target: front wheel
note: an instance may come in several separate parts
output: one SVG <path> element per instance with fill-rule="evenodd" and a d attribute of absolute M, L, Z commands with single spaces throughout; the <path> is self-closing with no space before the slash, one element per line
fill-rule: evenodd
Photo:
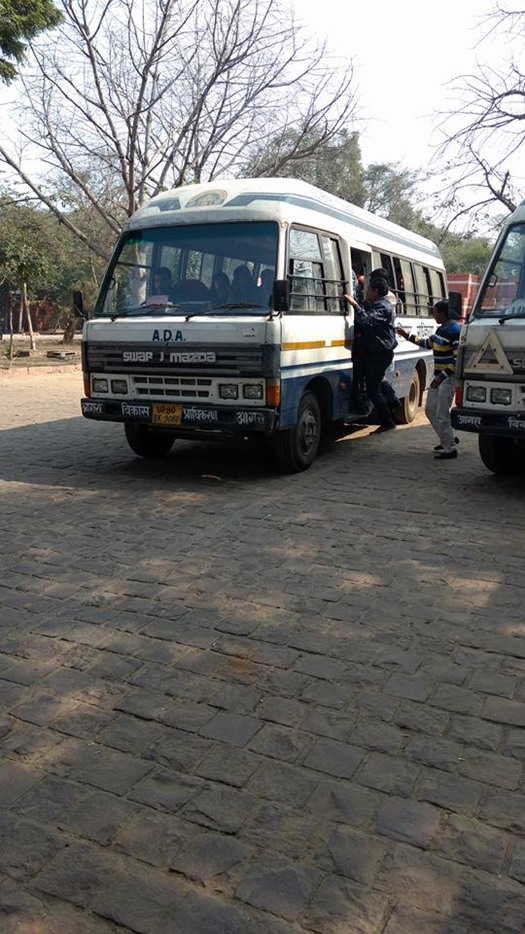
<path fill-rule="evenodd" d="M 519 473 L 525 469 L 525 460 L 522 450 L 518 449 L 512 438 L 483 434 L 479 434 L 478 439 L 479 454 L 485 466 L 496 475 L 507 476 Z"/>
<path fill-rule="evenodd" d="M 168 454 L 171 449 L 174 442 L 174 438 L 168 434 L 160 432 L 143 425 L 131 423 L 125 423 L 124 427 L 127 441 L 130 447 L 134 453 L 142 457 L 150 459 L 155 459 L 160 458 Z"/>
<path fill-rule="evenodd" d="M 291 428 L 279 431 L 273 440 L 274 453 L 278 463 L 286 471 L 292 473 L 306 470 L 311 464 L 315 458 L 318 450 L 321 432 L 321 414 L 319 404 L 315 395 L 311 392 L 305 392 L 300 400 L 296 424 Z"/>
<path fill-rule="evenodd" d="M 419 407 L 421 391 L 421 387 L 419 374 L 416 368 L 413 373 L 411 383 L 408 394 L 401 400 L 401 406 L 395 409 L 393 413 L 394 421 L 398 424 L 408 424 L 414 421 Z"/>

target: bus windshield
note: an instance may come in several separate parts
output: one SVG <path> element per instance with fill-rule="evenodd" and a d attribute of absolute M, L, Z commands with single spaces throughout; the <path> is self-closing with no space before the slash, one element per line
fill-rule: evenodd
<path fill-rule="evenodd" d="M 525 223 L 519 223 L 510 227 L 498 250 L 494 255 L 491 265 L 489 274 L 475 304 L 474 317 L 525 317 Z"/>
<path fill-rule="evenodd" d="M 265 314 L 269 312 L 277 257 L 278 225 L 273 222 L 240 222 L 160 227 L 128 232 L 120 241 L 103 284 L 94 315 L 104 317 L 170 314 Z"/>

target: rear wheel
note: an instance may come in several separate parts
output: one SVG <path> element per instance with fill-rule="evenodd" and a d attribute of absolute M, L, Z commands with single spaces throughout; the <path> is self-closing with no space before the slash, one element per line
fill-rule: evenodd
<path fill-rule="evenodd" d="M 314 460 L 318 450 L 321 432 L 321 414 L 318 400 L 312 392 L 305 392 L 300 401 L 296 425 L 278 432 L 273 440 L 273 447 L 275 456 L 280 466 L 288 472 L 299 472 L 307 469 Z"/>
<path fill-rule="evenodd" d="M 502 476 L 517 474 L 525 469 L 525 460 L 523 450 L 518 448 L 512 438 L 482 434 L 478 438 L 479 453 L 484 465 L 495 474 Z"/>
<path fill-rule="evenodd" d="M 416 368 L 413 373 L 411 383 L 408 394 L 401 400 L 401 405 L 393 413 L 394 421 L 398 424 L 408 424 L 414 421 L 419 407 L 421 391 L 421 386 L 419 373 Z"/>
<path fill-rule="evenodd" d="M 168 434 L 160 432 L 143 425 L 131 423 L 125 423 L 124 427 L 127 441 L 130 447 L 134 453 L 142 457 L 150 459 L 160 458 L 168 454 L 171 449 L 174 442 L 174 438 Z"/>

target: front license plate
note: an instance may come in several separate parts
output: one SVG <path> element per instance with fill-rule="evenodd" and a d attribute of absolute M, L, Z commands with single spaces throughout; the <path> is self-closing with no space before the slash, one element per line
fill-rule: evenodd
<path fill-rule="evenodd" d="M 178 404 L 152 404 L 152 423 L 159 425 L 171 425 L 178 426 L 182 423 L 183 406 Z"/>

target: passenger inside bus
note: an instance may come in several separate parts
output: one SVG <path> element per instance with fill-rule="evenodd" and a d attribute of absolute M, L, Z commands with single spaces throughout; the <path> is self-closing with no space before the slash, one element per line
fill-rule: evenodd
<path fill-rule="evenodd" d="M 156 269 L 153 274 L 152 287 L 152 293 L 148 296 L 145 305 L 153 305 L 164 304 L 168 301 L 172 286 L 172 276 L 171 271 L 168 267 L 162 266 Z"/>
<path fill-rule="evenodd" d="M 275 277 L 275 270 L 271 268 L 265 268 L 260 275 L 259 298 L 261 304 L 268 307 L 271 303 L 272 294 L 273 290 L 273 284 Z"/>
<path fill-rule="evenodd" d="M 254 282 L 248 266 L 244 265 L 236 266 L 233 274 L 233 278 L 230 296 L 230 300 L 235 303 L 248 303 L 259 304 L 258 290 Z"/>
<path fill-rule="evenodd" d="M 217 272 L 213 277 L 210 293 L 211 302 L 214 306 L 228 303 L 230 296 L 230 281 L 228 275 L 223 272 Z"/>

